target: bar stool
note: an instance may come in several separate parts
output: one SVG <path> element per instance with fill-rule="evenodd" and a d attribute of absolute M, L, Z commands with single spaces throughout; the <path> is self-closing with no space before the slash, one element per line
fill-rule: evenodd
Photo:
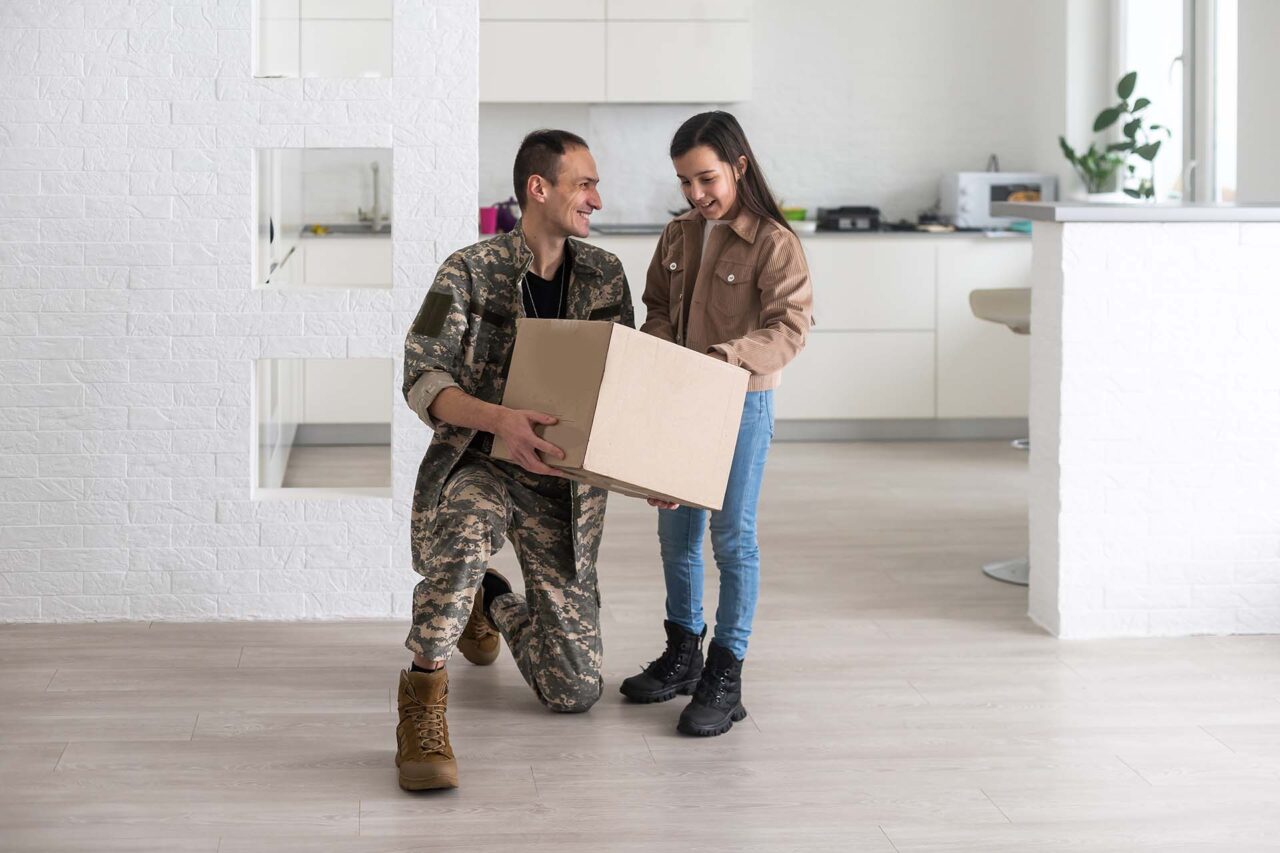
<path fill-rule="evenodd" d="M 1030 335 L 1031 292 L 1029 288 L 1008 288 L 1004 289 L 983 289 L 971 291 L 969 300 L 972 313 L 980 319 L 1005 325 L 1015 334 Z M 1003 582 L 1025 586 L 1029 585 L 1029 558 L 1024 557 L 988 563 L 982 567 L 983 573 L 992 578 Z M 1012 442 L 1013 447 L 1024 451 L 1029 450 L 1029 439 L 1017 439 Z"/>

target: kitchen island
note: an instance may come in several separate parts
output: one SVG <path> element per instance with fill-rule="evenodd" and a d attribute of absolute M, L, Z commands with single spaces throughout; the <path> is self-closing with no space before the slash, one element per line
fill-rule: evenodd
<path fill-rule="evenodd" d="M 1033 220 L 1030 394 L 1030 618 L 1061 637 L 1169 636 L 1214 633 L 1272 633 L 1280 631 L 1280 259 L 1280 206 L 995 204 L 994 213 Z"/>

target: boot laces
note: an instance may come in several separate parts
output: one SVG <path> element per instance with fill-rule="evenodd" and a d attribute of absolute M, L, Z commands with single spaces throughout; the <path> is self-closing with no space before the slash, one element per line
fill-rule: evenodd
<path fill-rule="evenodd" d="M 421 749 L 427 753 L 444 753 L 447 740 L 447 734 L 445 712 L 445 705 L 438 703 L 419 703 L 415 712 L 414 727 L 418 737 Z"/>
<path fill-rule="evenodd" d="M 664 681 L 669 680 L 677 675 L 682 665 L 682 660 L 687 657 L 693 646 L 693 640 L 686 638 L 682 638 L 678 645 L 669 641 L 666 648 L 661 656 L 648 664 L 645 669 L 647 673 Z"/>
<path fill-rule="evenodd" d="M 472 640 L 480 641 L 488 637 L 497 636 L 497 631 L 489 622 L 487 618 L 476 618 L 473 613 L 473 617 L 469 619 L 463 631 L 463 637 Z"/>
<path fill-rule="evenodd" d="M 711 669 L 704 669 L 704 674 L 695 691 L 695 699 L 702 704 L 709 706 L 719 706 L 723 701 L 727 693 L 731 672 L 728 668 L 721 668 Z"/>

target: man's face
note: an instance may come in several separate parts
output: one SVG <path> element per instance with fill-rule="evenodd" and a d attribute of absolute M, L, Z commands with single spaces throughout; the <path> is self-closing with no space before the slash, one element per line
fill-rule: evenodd
<path fill-rule="evenodd" d="M 588 149 L 579 147 L 568 148 L 560 160 L 560 170 L 555 184 L 544 181 L 546 196 L 545 203 L 540 206 L 546 224 L 568 236 L 583 238 L 589 235 L 589 218 L 593 212 L 603 207 L 597 188 L 599 180 L 594 159 Z"/>

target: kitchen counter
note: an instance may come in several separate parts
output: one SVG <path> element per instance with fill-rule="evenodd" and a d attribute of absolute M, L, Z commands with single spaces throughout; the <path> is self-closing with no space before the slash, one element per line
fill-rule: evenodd
<path fill-rule="evenodd" d="M 379 232 L 372 231 L 368 225 L 362 224 L 345 223 L 323 226 L 331 229 L 323 234 L 317 234 L 312 231 L 310 226 L 301 229 L 299 234 L 300 238 L 309 240 L 348 239 L 357 239 L 390 238 L 392 230 L 390 223 L 385 224 Z"/>
<path fill-rule="evenodd" d="M 898 231 L 881 230 L 877 231 L 823 231 L 808 233 L 796 233 L 801 240 L 880 237 L 912 239 L 924 237 L 949 238 L 980 238 L 987 239 L 1020 238 L 1024 239 L 1031 236 L 1023 232 L 1011 231 L 949 231 L 939 232 L 917 231 Z M 592 230 L 587 240 L 624 238 L 629 237 L 655 237 L 661 234 L 664 226 L 653 226 L 653 230 L 644 230 L 608 231 Z"/>
<path fill-rule="evenodd" d="M 992 204 L 992 214 L 999 216 L 1007 216 L 1039 222 L 1122 223 L 1150 222 L 1173 223 L 1220 222 L 1244 223 L 1249 222 L 1280 222 L 1280 206 L 1272 204 L 1204 204 L 1148 203 L 1136 201 L 1132 203 L 1040 202 L 1000 202 Z"/>

